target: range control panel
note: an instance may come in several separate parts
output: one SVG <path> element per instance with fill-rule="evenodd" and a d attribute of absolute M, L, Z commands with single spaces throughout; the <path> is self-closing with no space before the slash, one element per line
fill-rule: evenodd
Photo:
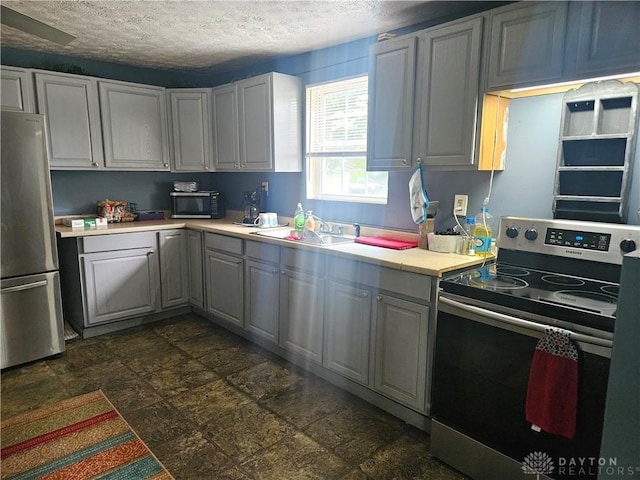
<path fill-rule="evenodd" d="M 517 217 L 501 217 L 497 241 L 497 248 L 522 251 L 615 264 L 621 264 L 623 255 L 640 248 L 640 226 L 568 220 L 536 219 Z"/>

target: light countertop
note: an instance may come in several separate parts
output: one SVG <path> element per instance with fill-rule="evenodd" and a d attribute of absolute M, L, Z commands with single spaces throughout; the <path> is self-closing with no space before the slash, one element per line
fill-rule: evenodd
<path fill-rule="evenodd" d="M 61 225 L 56 225 L 56 232 L 60 238 L 76 238 L 97 235 L 103 235 L 187 228 L 238 237 L 248 240 L 260 241 L 284 246 L 316 251 L 391 268 L 439 277 L 448 272 L 481 264 L 484 259 L 480 257 L 460 255 L 451 253 L 440 253 L 417 248 L 395 250 L 356 243 L 350 243 L 325 246 L 320 246 L 252 234 L 259 228 L 236 225 L 229 219 L 211 220 L 166 220 L 113 223 L 97 229 L 75 229 Z"/>

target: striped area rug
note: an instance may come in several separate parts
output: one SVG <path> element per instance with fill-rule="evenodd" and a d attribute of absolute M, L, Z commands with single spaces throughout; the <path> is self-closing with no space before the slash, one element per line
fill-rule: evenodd
<path fill-rule="evenodd" d="M 4 420 L 1 424 L 0 470 L 2 479 L 21 480 L 33 479 L 60 480 L 104 479 L 111 480 L 169 480 L 173 478 L 148 448 L 133 431 L 102 392 L 100 390 L 75 397 Z"/>

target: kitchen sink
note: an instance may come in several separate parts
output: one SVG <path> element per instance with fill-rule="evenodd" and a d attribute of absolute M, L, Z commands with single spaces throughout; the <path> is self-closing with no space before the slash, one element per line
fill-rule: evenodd
<path fill-rule="evenodd" d="M 321 246 L 327 246 L 350 243 L 354 242 L 356 236 L 348 235 L 338 235 L 323 233 L 316 233 L 304 232 L 303 237 L 299 240 L 295 240 L 288 238 L 291 234 L 291 229 L 279 229 L 277 230 L 261 230 L 252 232 L 252 234 L 291 241 Z"/>

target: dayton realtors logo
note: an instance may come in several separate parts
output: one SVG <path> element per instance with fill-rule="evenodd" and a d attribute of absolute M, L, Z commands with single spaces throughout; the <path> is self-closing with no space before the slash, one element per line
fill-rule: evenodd
<path fill-rule="evenodd" d="M 555 467 L 554 466 L 552 458 L 544 452 L 532 452 L 525 457 L 521 469 L 527 474 L 536 474 L 536 480 L 539 480 L 541 474 L 549 474 L 553 473 Z"/>
<path fill-rule="evenodd" d="M 640 473 L 640 466 L 628 466 L 618 465 L 618 459 L 614 457 L 610 458 L 596 457 L 560 457 L 556 458 L 557 466 L 554 462 L 554 458 L 543 452 L 532 452 L 524 458 L 521 468 L 525 474 L 536 474 L 536 480 L 540 480 L 540 474 L 549 475 L 555 472 L 558 476 L 574 476 L 577 478 L 583 478 L 586 476 L 594 476 L 604 473 L 610 476 L 615 475 L 621 478 L 626 476 L 633 477 Z"/>

